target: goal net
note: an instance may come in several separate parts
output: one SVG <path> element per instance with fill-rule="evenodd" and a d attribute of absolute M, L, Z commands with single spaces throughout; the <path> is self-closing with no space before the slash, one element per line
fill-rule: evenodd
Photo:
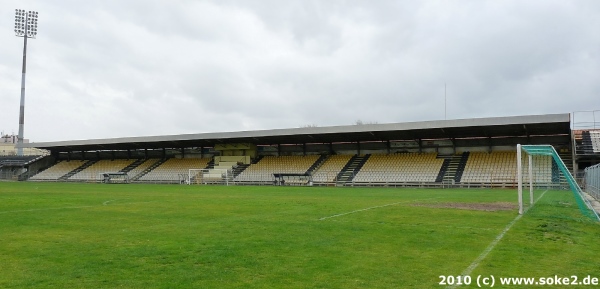
<path fill-rule="evenodd" d="M 129 177 L 127 173 L 123 172 L 102 172 L 104 173 L 99 173 L 99 175 L 98 179 L 103 183 L 109 184 L 116 183 L 129 183 Z"/>
<path fill-rule="evenodd" d="M 225 185 L 233 185 L 233 175 L 230 170 L 222 169 L 189 169 L 187 183 L 191 185 L 193 184 L 200 185 L 214 184 Z"/>
<path fill-rule="evenodd" d="M 587 194 L 583 191 L 573 177 L 569 170 L 556 151 L 551 145 L 517 145 L 517 182 L 519 206 L 519 213 L 522 214 L 527 211 L 542 216 L 579 218 L 583 215 L 594 220 L 600 220 L 597 213 L 593 209 Z"/>

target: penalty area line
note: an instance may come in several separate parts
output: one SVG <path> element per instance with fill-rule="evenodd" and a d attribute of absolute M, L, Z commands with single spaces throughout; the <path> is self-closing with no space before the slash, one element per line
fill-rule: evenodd
<path fill-rule="evenodd" d="M 102 205 L 92 205 L 78 206 L 62 207 L 40 208 L 28 209 L 16 210 L 4 211 L 0 211 L 0 214 L 5 214 L 20 213 L 29 212 L 44 211 L 57 210 L 74 209 L 91 208 L 105 206 L 119 199 L 114 199 L 116 200 L 109 200 L 102 203 Z M 126 205 L 136 204 L 151 203 L 155 201 L 140 201 L 140 202 L 118 203 L 113 205 L 115 206 Z"/>
<path fill-rule="evenodd" d="M 54 210 L 71 209 L 75 209 L 86 208 L 97 207 L 95 206 L 75 206 L 71 207 L 65 207 L 47 208 L 29 209 L 19 210 L 5 211 L 1 211 L 0 214 L 16 213 L 25 212 L 45 211 L 50 210 Z"/>
<path fill-rule="evenodd" d="M 319 221 L 324 220 L 332 218 L 334 218 L 351 214 L 364 211 L 391 206 L 403 203 L 408 203 L 416 201 L 428 200 L 433 199 L 437 199 L 435 198 L 427 198 L 425 199 L 420 199 L 408 201 L 402 201 L 383 205 L 370 207 L 356 210 L 348 212 L 338 214 L 324 217 L 318 219 Z"/>
<path fill-rule="evenodd" d="M 512 227 L 517 221 L 521 219 L 524 214 L 534 206 L 530 206 L 524 213 L 519 215 L 508 224 L 504 229 L 486 248 L 465 270 L 461 274 L 461 276 L 466 276 L 471 274 L 474 269 L 478 267 L 478 266 L 487 256 L 495 247 L 504 236 Z M 538 202 L 544 195 L 548 190 L 546 190 L 535 200 L 534 204 Z M 448 289 L 455 288 L 459 285 L 455 284 L 447 287 Z"/>
<path fill-rule="evenodd" d="M 107 205 L 111 202 L 113 202 L 117 200 L 118 199 L 114 199 L 112 200 L 108 200 L 102 203 L 102 205 L 106 206 Z"/>

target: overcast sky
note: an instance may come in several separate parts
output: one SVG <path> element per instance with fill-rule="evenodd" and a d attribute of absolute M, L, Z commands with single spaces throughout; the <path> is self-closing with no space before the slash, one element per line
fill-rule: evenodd
<path fill-rule="evenodd" d="M 290 128 L 310 125 L 325 126 L 354 124 L 358 121 L 384 123 L 433 120 L 450 119 L 557 113 L 600 109 L 600 1 L 533 1 L 393 1 L 221 0 L 217 1 L 117 0 L 56 0 L 50 1 L 0 0 L 0 131 L 17 134 L 19 107 L 23 40 L 13 35 L 15 8 L 39 11 L 38 38 L 28 41 L 25 118 L 25 137 L 34 142 L 138 136 Z M 443 105 L 446 84 L 447 108 Z"/>

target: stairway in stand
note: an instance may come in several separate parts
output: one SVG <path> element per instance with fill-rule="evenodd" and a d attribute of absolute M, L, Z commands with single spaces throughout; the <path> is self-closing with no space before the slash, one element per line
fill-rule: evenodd
<path fill-rule="evenodd" d="M 146 169 L 135 176 L 130 177 L 130 181 L 136 181 L 156 168 L 168 160 L 168 159 L 164 158 L 166 159 L 161 159 L 157 161 Z"/>
<path fill-rule="evenodd" d="M 436 182 L 441 182 L 444 187 L 451 186 L 455 184 L 460 182 L 469 154 L 469 152 L 463 152 L 462 154 L 458 154 L 450 156 L 445 156 L 444 162 L 436 179 Z"/>
<path fill-rule="evenodd" d="M 99 161 L 95 160 L 90 160 L 81 166 L 77 168 L 63 176 L 57 180 L 64 181 L 68 179 L 74 175 L 89 167 Z"/>
<path fill-rule="evenodd" d="M 360 155 L 362 156 L 357 155 L 353 156 L 346 165 L 337 176 L 337 186 L 343 186 L 349 183 L 351 183 L 355 176 L 366 162 L 370 156 L 370 154 L 365 155 Z"/>
<path fill-rule="evenodd" d="M 137 160 L 130 164 L 124 168 L 119 171 L 121 172 L 127 173 L 129 172 L 137 167 L 145 161 L 145 159 L 137 159 Z"/>

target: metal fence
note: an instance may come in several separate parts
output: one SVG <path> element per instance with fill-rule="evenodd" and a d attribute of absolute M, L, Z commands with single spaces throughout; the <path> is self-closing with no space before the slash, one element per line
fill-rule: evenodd
<path fill-rule="evenodd" d="M 595 199 L 600 200 L 600 164 L 596 164 L 596 165 L 586 168 L 584 172 L 585 172 L 585 189 L 588 194 L 592 195 Z"/>

